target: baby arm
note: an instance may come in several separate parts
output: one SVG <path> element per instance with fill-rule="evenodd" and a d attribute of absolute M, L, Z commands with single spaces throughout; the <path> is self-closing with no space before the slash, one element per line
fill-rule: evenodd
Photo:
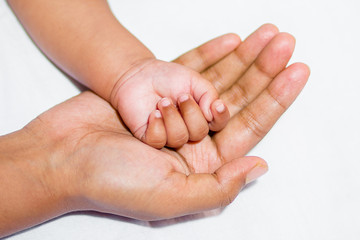
<path fill-rule="evenodd" d="M 207 134 L 207 128 L 216 131 L 224 127 L 229 117 L 227 109 L 220 101 L 214 88 L 196 72 L 177 64 L 163 62 L 155 59 L 154 55 L 139 41 L 121 25 L 113 15 L 106 1 L 102 0 L 57 0 L 53 1 L 41 0 L 7 0 L 32 38 L 48 57 L 67 73 L 108 101 L 117 109 L 125 123 L 136 137 L 149 144 L 156 147 L 162 147 L 165 143 L 172 147 L 179 147 L 188 140 L 199 140 Z M 181 113 L 174 111 L 173 117 L 178 123 L 176 128 L 170 128 L 169 118 L 164 115 L 163 108 L 156 104 L 164 97 L 176 104 L 182 95 L 188 95 L 200 106 L 203 120 L 191 122 L 185 119 Z M 219 119 L 218 114 L 213 111 L 217 108 L 225 110 Z M 156 124 L 152 121 L 161 113 Z M 200 119 L 199 113 L 195 119 Z M 210 125 L 204 127 L 205 122 Z M 159 112 L 155 112 L 158 106 Z"/>

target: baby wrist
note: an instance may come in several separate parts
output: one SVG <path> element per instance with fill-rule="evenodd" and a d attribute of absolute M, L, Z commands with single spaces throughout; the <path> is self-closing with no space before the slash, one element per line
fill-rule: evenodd
<path fill-rule="evenodd" d="M 149 64 L 157 60 L 154 56 L 148 56 L 143 58 L 137 59 L 130 63 L 126 69 L 127 70 L 123 70 L 121 74 L 116 79 L 113 83 L 112 86 L 111 90 L 109 94 L 109 98 L 107 99 L 112 105 L 115 109 L 118 109 L 120 103 L 119 102 L 120 95 L 119 91 L 124 84 L 126 82 L 143 69 Z"/>

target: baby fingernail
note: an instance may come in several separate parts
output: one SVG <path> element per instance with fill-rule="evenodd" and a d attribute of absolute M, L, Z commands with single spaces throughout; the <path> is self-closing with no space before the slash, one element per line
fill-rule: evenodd
<path fill-rule="evenodd" d="M 184 102 L 188 100 L 189 98 L 189 96 L 185 94 L 185 95 L 180 96 L 179 101 L 180 102 Z"/>
<path fill-rule="evenodd" d="M 162 106 L 165 107 L 169 106 L 171 103 L 169 100 L 170 99 L 164 98 L 161 103 Z"/>
<path fill-rule="evenodd" d="M 221 103 L 216 106 L 216 110 L 218 113 L 222 113 L 225 109 L 225 108 L 224 104 Z"/>
<path fill-rule="evenodd" d="M 161 116 L 162 116 L 160 111 L 158 110 L 156 110 L 154 114 L 155 118 L 161 118 Z"/>
<path fill-rule="evenodd" d="M 268 171 L 268 169 L 267 165 L 264 165 L 259 163 L 257 164 L 256 164 L 254 168 L 247 174 L 246 179 L 246 184 L 247 184 L 255 180 L 264 174 Z"/>

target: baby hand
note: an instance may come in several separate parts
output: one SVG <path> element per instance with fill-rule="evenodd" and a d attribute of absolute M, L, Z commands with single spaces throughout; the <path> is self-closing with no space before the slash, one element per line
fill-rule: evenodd
<path fill-rule="evenodd" d="M 213 131 L 218 131 L 225 127 L 230 117 L 228 109 L 219 98 L 215 89 L 210 82 L 203 78 L 199 73 L 178 64 L 151 59 L 142 62 L 135 65 L 125 74 L 121 77 L 115 86 L 111 97 L 111 101 L 115 108 L 117 108 L 124 122 L 131 131 L 134 136 L 153 147 L 161 148 L 165 145 L 169 147 L 177 148 L 189 141 L 198 141 L 204 138 L 208 133 L 209 129 Z"/>

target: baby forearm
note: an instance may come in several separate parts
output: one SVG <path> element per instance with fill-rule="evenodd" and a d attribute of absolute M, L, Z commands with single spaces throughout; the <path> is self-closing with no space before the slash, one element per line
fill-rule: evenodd
<path fill-rule="evenodd" d="M 107 100 L 110 100 L 110 95 L 114 85 L 119 78 L 124 74 L 131 65 L 140 60 L 154 57 L 152 53 L 139 41 L 121 25 L 113 15 L 106 1 L 104 0 L 56 0 L 52 1 L 44 0 L 7 0 L 29 34 L 46 55 L 62 69 L 77 80 L 90 88 Z"/>

